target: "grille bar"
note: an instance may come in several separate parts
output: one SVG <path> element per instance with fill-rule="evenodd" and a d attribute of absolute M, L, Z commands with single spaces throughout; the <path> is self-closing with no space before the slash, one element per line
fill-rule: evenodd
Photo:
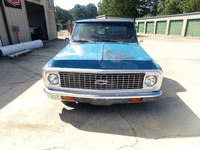
<path fill-rule="evenodd" d="M 113 74 L 115 73 L 110 74 L 90 73 L 85 73 L 65 72 L 59 72 L 61 84 L 61 87 L 75 88 L 88 89 L 97 89 L 101 90 L 116 89 L 139 89 L 143 88 L 144 73 L 121 73 Z M 104 84 L 98 83 L 100 84 L 95 84 L 96 81 L 105 81 L 108 83 Z"/>

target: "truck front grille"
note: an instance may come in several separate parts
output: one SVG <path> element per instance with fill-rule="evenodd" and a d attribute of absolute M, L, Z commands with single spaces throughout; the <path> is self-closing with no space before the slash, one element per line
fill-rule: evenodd
<path fill-rule="evenodd" d="M 144 73 L 123 73 L 111 74 L 91 73 L 85 73 L 65 72 L 59 72 L 61 84 L 61 87 L 73 88 L 90 89 L 104 90 L 115 89 L 139 89 L 143 88 L 143 85 Z"/>

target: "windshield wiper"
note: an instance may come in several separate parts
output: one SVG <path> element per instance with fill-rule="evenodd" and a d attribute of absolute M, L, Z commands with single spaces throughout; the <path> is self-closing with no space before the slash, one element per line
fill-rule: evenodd
<path fill-rule="evenodd" d="M 100 41 L 104 42 L 118 42 L 116 40 L 106 39 Z"/>
<path fill-rule="evenodd" d="M 126 43 L 128 41 L 124 40 L 117 40 L 107 39 L 105 40 L 100 40 L 103 42 L 109 42 L 122 43 Z"/>
<path fill-rule="evenodd" d="M 90 40 L 84 40 L 78 39 L 80 40 L 74 40 L 71 42 L 90 42 Z"/>
<path fill-rule="evenodd" d="M 96 40 L 84 40 L 80 39 L 78 40 L 74 40 L 71 42 L 94 42 L 94 43 L 98 41 Z"/>

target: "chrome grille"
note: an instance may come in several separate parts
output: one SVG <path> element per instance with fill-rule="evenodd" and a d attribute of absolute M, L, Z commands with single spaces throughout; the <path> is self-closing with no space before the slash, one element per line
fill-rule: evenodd
<path fill-rule="evenodd" d="M 92 73 L 85 73 L 65 72 L 59 72 L 61 84 L 61 87 L 75 88 L 88 89 L 96 89 L 101 90 L 114 89 L 139 89 L 143 88 L 143 85 L 144 73 L 130 73 L 122 74 L 124 73 L 112 74 L 104 74 L 96 73 L 98 74 Z M 106 84 L 102 85 L 100 84 L 96 84 L 96 81 L 102 82 L 100 81 L 106 81 Z"/>

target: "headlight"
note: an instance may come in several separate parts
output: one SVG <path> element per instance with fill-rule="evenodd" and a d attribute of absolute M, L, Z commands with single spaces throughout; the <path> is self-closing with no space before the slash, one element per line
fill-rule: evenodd
<path fill-rule="evenodd" d="M 145 80 L 145 84 L 150 87 L 156 84 L 157 80 L 158 79 L 154 76 L 147 76 Z"/>
<path fill-rule="evenodd" d="M 59 83 L 58 76 L 55 74 L 50 74 L 48 77 L 49 82 L 54 85 L 57 85 Z"/>

